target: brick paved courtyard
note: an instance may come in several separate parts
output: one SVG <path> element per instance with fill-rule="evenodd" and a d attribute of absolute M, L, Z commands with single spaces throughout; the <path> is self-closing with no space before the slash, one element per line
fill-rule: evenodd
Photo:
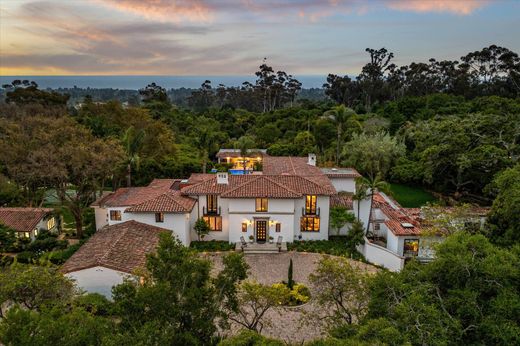
<path fill-rule="evenodd" d="M 309 282 L 308 276 L 313 273 L 322 255 L 313 253 L 289 252 L 275 254 L 265 254 L 247 255 L 245 258 L 250 267 L 249 278 L 264 284 L 271 284 L 287 280 L 287 271 L 291 257 L 293 261 L 293 276 L 295 281 L 303 283 L 309 287 L 312 294 L 313 288 Z M 262 332 L 265 336 L 270 336 L 294 343 L 310 340 L 321 337 L 326 328 L 310 319 L 308 315 L 314 315 L 319 312 L 319 308 L 312 299 L 309 303 L 300 307 L 282 308 L 278 308 L 268 312 L 267 318 L 271 320 L 271 326 L 266 326 Z M 206 255 L 211 259 L 214 264 L 214 270 L 221 270 L 222 266 L 222 254 L 215 253 Z M 352 264 L 358 267 L 372 272 L 376 271 L 375 267 L 356 261 L 352 261 Z"/>

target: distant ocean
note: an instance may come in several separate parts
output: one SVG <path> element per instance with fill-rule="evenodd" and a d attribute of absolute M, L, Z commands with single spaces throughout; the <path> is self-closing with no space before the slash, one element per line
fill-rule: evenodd
<path fill-rule="evenodd" d="M 131 89 L 136 90 L 145 86 L 153 82 L 167 89 L 190 88 L 199 88 L 202 83 L 206 80 L 211 80 L 213 88 L 221 84 L 228 86 L 240 86 L 245 80 L 254 83 L 256 76 L 0 76 L 0 85 L 7 84 L 16 79 L 35 81 L 41 89 L 74 88 L 75 86 L 79 88 L 100 88 Z M 326 79 L 326 75 L 303 75 L 301 76 L 295 76 L 302 84 L 302 88 L 321 88 Z"/>

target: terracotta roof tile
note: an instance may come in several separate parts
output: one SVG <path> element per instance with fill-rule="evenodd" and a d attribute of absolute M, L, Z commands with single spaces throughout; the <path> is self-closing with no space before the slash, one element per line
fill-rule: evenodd
<path fill-rule="evenodd" d="M 54 210 L 50 208 L 11 208 L 7 207 L 5 208 L 0 208 L 0 222 L 6 226 L 14 230 L 21 232 L 29 232 L 33 230 L 41 220 L 43 218 L 47 215 L 53 212 Z"/>
<path fill-rule="evenodd" d="M 60 270 L 65 273 L 76 271 L 93 267 L 100 266 L 128 273 L 132 273 L 136 269 L 145 266 L 146 260 L 146 255 L 155 251 L 159 242 L 159 234 L 163 232 L 170 232 L 168 230 L 134 221 L 127 221 L 127 222 L 105 227 L 97 232 L 70 258 L 65 263 Z"/>
<path fill-rule="evenodd" d="M 304 177 L 292 175 L 230 175 L 228 179 L 228 184 L 217 184 L 216 174 L 211 178 L 200 183 L 185 187 L 181 190 L 184 195 L 199 195 L 216 194 L 221 195 L 226 198 L 242 198 L 268 196 L 274 196 L 271 198 L 297 198 L 307 194 L 318 195 L 333 195 L 337 193 L 331 184 L 326 184 L 322 185 Z"/>
<path fill-rule="evenodd" d="M 151 182 L 149 186 L 143 187 L 120 188 L 108 195 L 101 198 L 92 204 L 92 206 L 115 207 L 131 206 L 142 203 L 158 196 L 164 193 L 172 190 L 172 187 L 176 181 L 175 179 L 156 179 Z"/>
<path fill-rule="evenodd" d="M 179 213 L 189 213 L 193 208 L 196 202 L 196 200 L 192 198 L 184 196 L 178 191 L 168 191 L 158 196 L 139 204 L 138 204 L 126 209 L 125 212 L 156 212 Z"/>
<path fill-rule="evenodd" d="M 302 197 L 302 194 L 293 190 L 288 187 L 277 182 L 271 177 L 261 175 L 259 176 L 254 176 L 250 179 L 246 179 L 246 182 L 234 188 L 229 189 L 221 194 L 221 197 L 226 198 L 254 198 L 258 197 L 271 198 L 298 198 Z"/>
<path fill-rule="evenodd" d="M 356 178 L 361 177 L 361 175 L 356 169 L 352 168 L 348 167 L 350 168 L 321 168 L 321 170 L 327 177 L 332 178 Z"/>

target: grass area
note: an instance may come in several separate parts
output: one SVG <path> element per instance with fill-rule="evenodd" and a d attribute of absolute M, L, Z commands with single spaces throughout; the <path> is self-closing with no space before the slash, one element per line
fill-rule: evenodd
<path fill-rule="evenodd" d="M 409 208 L 417 208 L 422 206 L 429 202 L 433 202 L 437 201 L 435 197 L 430 193 L 419 187 L 416 187 L 393 183 L 391 183 L 390 188 L 393 198 L 400 204 L 404 207 Z"/>

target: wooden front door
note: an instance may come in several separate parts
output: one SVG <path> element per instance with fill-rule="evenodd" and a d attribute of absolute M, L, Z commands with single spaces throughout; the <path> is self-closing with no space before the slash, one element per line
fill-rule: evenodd
<path fill-rule="evenodd" d="M 267 237 L 267 221 L 263 220 L 257 220 L 256 223 L 256 241 L 259 242 L 265 242 Z"/>

